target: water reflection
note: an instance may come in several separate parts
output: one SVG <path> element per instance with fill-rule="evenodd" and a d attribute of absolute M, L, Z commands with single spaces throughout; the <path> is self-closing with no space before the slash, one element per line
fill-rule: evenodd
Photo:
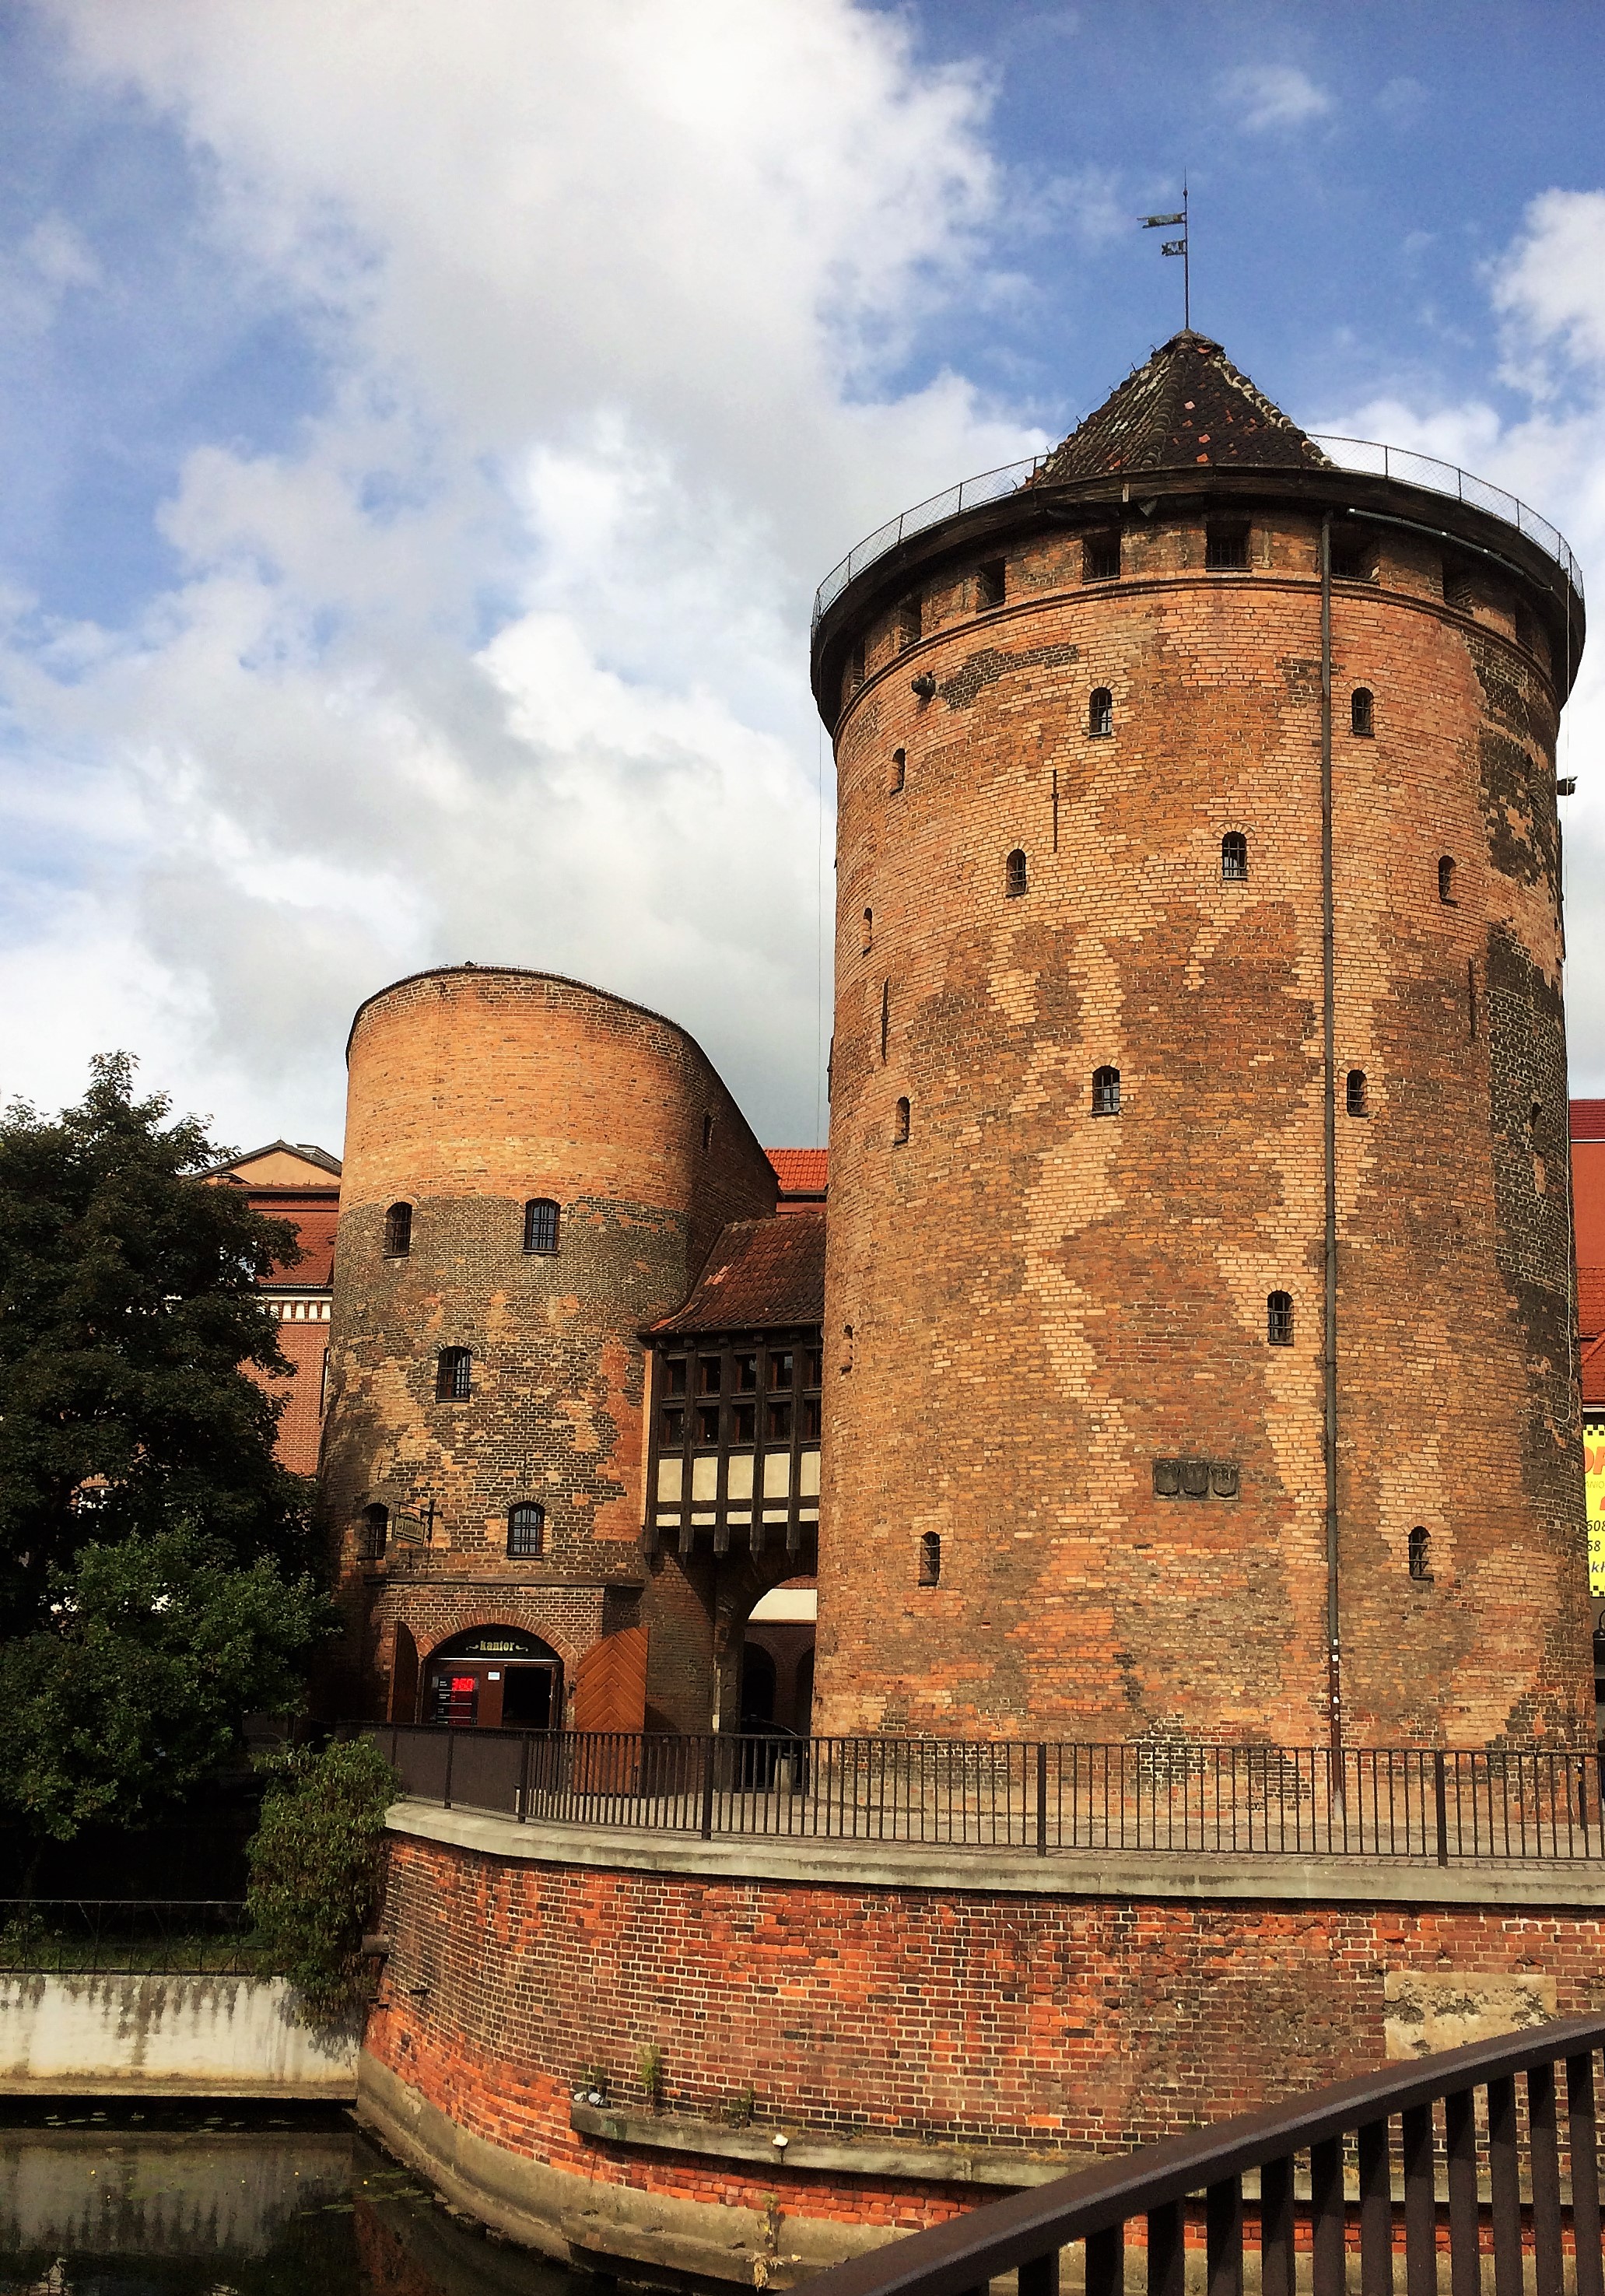
<path fill-rule="evenodd" d="M 298 2116 L 237 2104 L 121 2106 L 99 2100 L 35 2105 L 7 2099 L 0 2135 L 0 2296 L 577 2296 L 595 2286 L 512 2246 L 496 2244 L 448 2218 L 423 2184 L 355 2131 L 342 2114 L 320 2108 Z"/>

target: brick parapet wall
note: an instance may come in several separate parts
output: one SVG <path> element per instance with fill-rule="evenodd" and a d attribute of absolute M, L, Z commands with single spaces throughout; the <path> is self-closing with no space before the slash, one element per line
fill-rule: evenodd
<path fill-rule="evenodd" d="M 1118 2151 L 1355 2073 L 1384 2059 L 1384 1981 L 1388 1971 L 1552 1979 L 1559 2015 L 1605 2007 L 1605 1914 L 1579 1906 L 1290 1902 L 1265 1897 L 1133 1898 L 732 1878 L 510 1860 L 433 1841 L 391 1838 L 385 1997 L 368 2024 L 367 2054 L 460 2128 L 585 2183 L 759 2210 L 774 2191 L 789 2216 L 916 2226 L 969 2205 L 974 2194 L 917 2179 L 849 2176 L 655 2152 L 578 2135 L 569 2125 L 574 2089 L 601 2075 L 613 2102 L 641 2111 L 640 2052 L 660 2049 L 670 2112 L 715 2120 L 750 2086 L 757 2120 L 824 2137 L 1081 2152 Z"/>
<path fill-rule="evenodd" d="M 1203 517 L 1126 513 L 1122 580 L 1084 584 L 1078 535 L 1035 533 L 977 554 L 1006 557 L 1009 603 L 980 614 L 970 565 L 924 582 L 921 642 L 902 647 L 893 611 L 866 627 L 868 676 L 837 727 L 840 812 L 817 1726 L 826 1730 L 1314 1740 L 1327 1729 L 1322 1385 L 1320 598 L 1312 517 L 1257 504 L 1249 572 L 1205 573 Z M 1486 568 L 1452 608 L 1429 543 L 1387 534 L 1376 583 L 1339 583 L 1333 603 L 1342 1619 L 1350 1735 L 1360 1742 L 1588 1742 L 1592 1734 L 1580 1454 L 1570 1363 L 1552 684 L 1543 636 Z M 1241 1495 L 1194 1502 L 1155 1494 L 1154 1461 L 1191 1455 L 1236 1467 Z M 1292 1295 L 1294 1345 L 1266 1346 L 1266 1297 Z M 1091 1075 L 1120 1070 L 1120 1115 L 1092 1115 Z M 1248 882 L 1222 879 L 1221 838 L 1248 837 Z M 922 1533 L 942 1540 L 941 1586 L 916 1584 Z M 1430 1579 L 1409 1577 L 1410 1532 L 1430 1536 Z M 1351 733 L 1350 695 L 1373 693 L 1374 734 Z M 1089 730 L 1093 688 L 1113 694 L 1113 734 Z M 1346 1115 L 1343 1078 L 1365 1073 L 1369 1113 Z M 1003 864 L 1023 851 L 1028 890 L 1010 898 Z M 1437 898 L 1440 855 L 1456 860 L 1453 906 Z M 908 1144 L 892 1144 L 902 1098 L 913 1106 Z"/>

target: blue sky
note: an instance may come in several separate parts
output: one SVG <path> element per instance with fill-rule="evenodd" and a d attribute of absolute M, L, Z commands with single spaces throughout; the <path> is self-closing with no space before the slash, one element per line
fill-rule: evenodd
<path fill-rule="evenodd" d="M 1566 529 L 1590 573 L 1605 564 L 1605 17 L 1583 6 L 850 5 L 848 0 L 592 0 L 583 12 L 504 0 L 399 8 L 393 0 L 0 0 L 0 1090 L 52 1104 L 78 1092 L 88 1054 L 119 1043 L 236 1144 L 281 1134 L 338 1144 L 348 1014 L 382 980 L 433 962 L 512 960 L 593 978 L 680 1017 L 704 1042 L 767 1138 L 808 1141 L 820 1123 L 831 777 L 805 685 L 812 585 L 859 535 L 908 501 L 1057 437 L 1179 323 L 1180 271 L 1133 218 L 1192 186 L 1196 321 L 1301 422 L 1424 446 L 1511 487 Z M 1571 714 L 1568 898 L 1574 1089 L 1605 1091 L 1605 809 L 1589 769 L 1603 708 L 1591 660 Z"/>

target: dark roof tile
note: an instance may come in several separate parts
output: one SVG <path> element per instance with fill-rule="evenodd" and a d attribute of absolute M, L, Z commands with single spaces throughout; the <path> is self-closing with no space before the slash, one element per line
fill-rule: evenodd
<path fill-rule="evenodd" d="M 806 1208 L 770 1218 L 726 1224 L 718 1236 L 689 1299 L 680 1310 L 651 1328 L 656 1335 L 731 1330 L 758 1330 L 823 1324 L 825 1220 L 823 1209 Z"/>
<path fill-rule="evenodd" d="M 1186 331 L 1171 339 L 1134 372 L 1046 458 L 1035 484 L 1197 466 L 1331 468 L 1322 451 L 1227 358 L 1219 343 Z"/>

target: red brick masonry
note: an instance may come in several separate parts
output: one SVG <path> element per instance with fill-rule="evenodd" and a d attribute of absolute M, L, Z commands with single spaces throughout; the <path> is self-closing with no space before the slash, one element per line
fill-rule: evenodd
<path fill-rule="evenodd" d="M 1273 1894 L 1289 1882 L 1267 1870 L 1265 1898 L 1109 1898 L 969 1888 L 890 1888 L 537 1864 L 405 1837 L 392 1842 L 386 1980 L 367 2031 L 366 2054 L 461 2130 L 575 2178 L 577 2196 L 605 2187 L 757 2210 L 774 2194 L 787 2218 L 913 2229 L 995 2195 L 970 2186 L 655 2152 L 577 2135 L 569 2123 L 574 2090 L 604 2076 L 610 2102 L 633 2116 L 647 2110 L 636 2070 L 643 2048 L 661 2051 L 667 2112 L 714 2121 L 750 2085 L 757 2122 L 820 2138 L 1069 2152 L 1116 2151 L 1346 2076 L 1384 2059 L 1384 1976 L 1390 1969 L 1552 1977 L 1561 2016 L 1605 2005 L 1604 1912 L 1585 1906 L 1301 1903 Z"/>

